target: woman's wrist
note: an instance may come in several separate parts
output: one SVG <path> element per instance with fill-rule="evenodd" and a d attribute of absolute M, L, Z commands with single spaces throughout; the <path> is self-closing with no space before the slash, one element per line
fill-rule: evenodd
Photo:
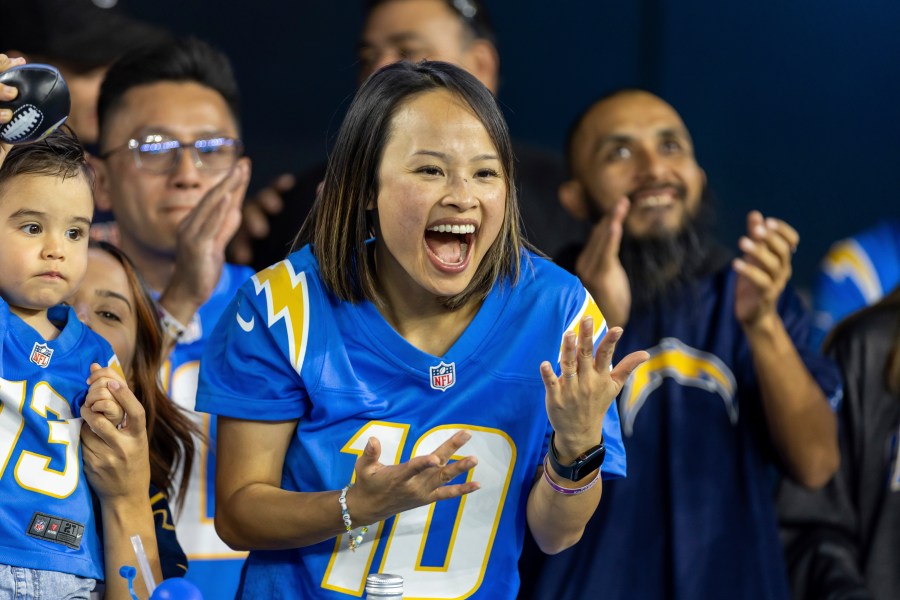
<path fill-rule="evenodd" d="M 100 502 L 104 523 L 110 523 L 114 521 L 124 525 L 135 522 L 135 520 L 144 517 L 148 517 L 152 518 L 152 507 L 150 500 L 149 493 L 145 493 L 141 496 L 135 495 L 123 495 L 105 499 L 101 498 Z"/>
<path fill-rule="evenodd" d="M 578 435 L 568 435 L 562 434 L 557 430 L 554 431 L 553 438 L 553 445 L 556 451 L 556 455 L 560 463 L 565 464 L 570 464 L 585 453 L 600 443 L 602 439 L 602 418 L 600 422 L 599 432 L 593 431 Z"/>

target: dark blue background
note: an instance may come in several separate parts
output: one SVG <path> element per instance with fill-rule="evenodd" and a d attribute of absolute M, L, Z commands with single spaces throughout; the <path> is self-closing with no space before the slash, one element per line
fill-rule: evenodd
<path fill-rule="evenodd" d="M 646 0 L 592 1 L 484 0 L 496 26 L 501 62 L 500 98 L 515 137 L 561 150 L 568 123 L 596 96 L 618 86 L 642 86 L 661 95 L 681 112 L 694 137 L 700 161 L 719 200 L 720 237 L 733 248 L 751 207 L 788 220 L 801 231 L 802 241 L 795 263 L 796 284 L 808 286 L 814 267 L 832 241 L 855 232 L 888 215 L 900 216 L 900 3 L 896 0 L 816 0 L 732 2 L 717 0 Z M 278 173 L 320 163 L 356 85 L 355 47 L 361 24 L 361 3 L 351 0 L 285 2 L 268 0 L 190 3 L 183 0 L 131 0 L 119 4 L 130 13 L 161 24 L 178 33 L 193 33 L 218 45 L 232 57 L 243 92 L 244 136 L 254 163 L 256 188 Z"/>

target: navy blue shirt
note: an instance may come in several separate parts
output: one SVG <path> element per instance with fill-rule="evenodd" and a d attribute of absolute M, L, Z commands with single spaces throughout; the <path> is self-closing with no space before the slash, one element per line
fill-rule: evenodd
<path fill-rule="evenodd" d="M 531 544 L 522 559 L 522 597 L 546 598 L 661 599 L 788 599 L 788 591 L 772 496 L 778 473 L 777 459 L 769 439 L 748 341 L 734 315 L 735 272 L 728 266 L 643 310 L 633 310 L 617 351 L 617 359 L 642 348 L 652 355 L 633 375 L 617 400 L 629 464 L 628 478 L 604 483 L 603 498 L 580 543 L 557 556 L 545 557 Z M 831 362 L 806 350 L 809 319 L 797 295 L 789 288 L 782 295 L 777 309 L 805 365 L 834 405 L 840 398 L 840 377 Z"/>

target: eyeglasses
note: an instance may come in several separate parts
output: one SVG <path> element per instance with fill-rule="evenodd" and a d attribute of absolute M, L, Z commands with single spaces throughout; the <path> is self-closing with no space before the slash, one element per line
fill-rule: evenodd
<path fill-rule="evenodd" d="M 495 42 L 493 28 L 490 20 L 485 10 L 480 4 L 478 0 L 447 0 L 448 5 L 462 20 L 465 26 L 469 28 L 471 32 L 476 39 L 484 39 L 493 43 Z"/>
<path fill-rule="evenodd" d="M 131 150 L 136 167 L 146 171 L 160 174 L 175 171 L 185 148 L 189 150 L 195 167 L 199 170 L 218 171 L 230 169 L 242 155 L 242 143 L 239 139 L 227 137 L 216 137 L 200 139 L 190 143 L 182 142 L 168 135 L 151 134 L 138 139 L 131 139 L 125 144 L 101 154 L 100 158 L 105 159 L 114 153 L 126 149 Z"/>

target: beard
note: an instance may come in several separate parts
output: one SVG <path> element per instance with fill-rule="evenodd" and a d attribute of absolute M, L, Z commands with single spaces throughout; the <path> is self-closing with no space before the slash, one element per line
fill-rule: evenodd
<path fill-rule="evenodd" d="M 635 237 L 624 231 L 619 256 L 630 283 L 633 309 L 644 308 L 679 291 L 689 288 L 691 283 L 721 267 L 728 257 L 712 234 L 713 216 L 712 201 L 705 189 L 695 215 L 686 215 L 684 222 L 678 231 L 662 235 Z"/>

